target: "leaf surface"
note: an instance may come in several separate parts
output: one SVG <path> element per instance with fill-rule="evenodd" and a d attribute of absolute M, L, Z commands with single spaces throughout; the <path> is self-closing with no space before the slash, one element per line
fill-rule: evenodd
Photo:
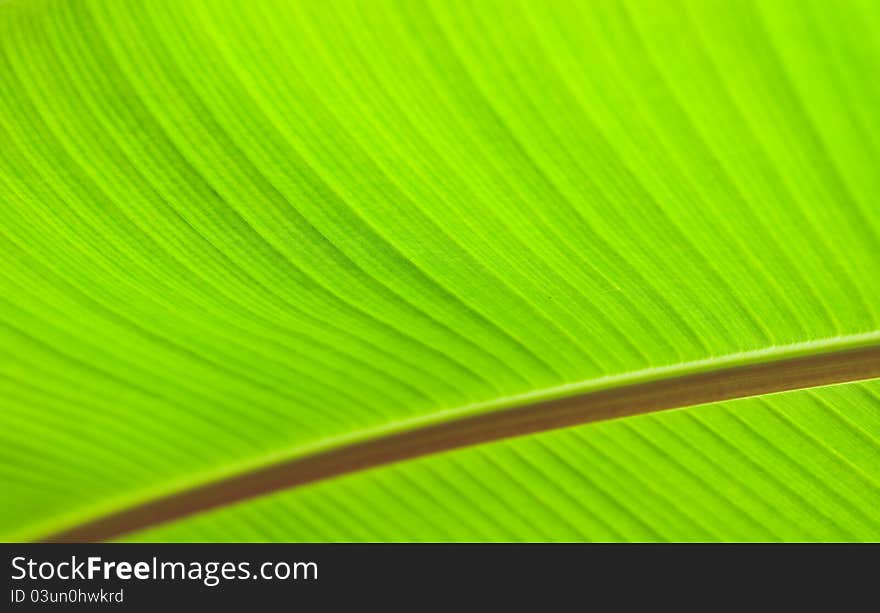
<path fill-rule="evenodd" d="M 612 2 L 385 2 L 18 0 L 0 4 L 0 477 L 4 494 L 0 523 L 3 538 L 35 538 L 157 498 L 293 457 L 443 420 L 471 406 L 505 408 L 505 399 L 697 364 L 706 371 L 738 359 L 761 361 L 783 352 L 816 355 L 838 347 L 877 346 L 880 332 L 880 112 L 880 13 L 875 2 L 774 1 Z M 841 536 L 868 538 L 871 526 L 834 511 L 829 520 Z M 799 443 L 761 425 L 732 445 Z M 874 404 L 852 400 L 855 427 L 865 429 Z M 656 416 L 647 420 L 676 431 L 679 417 Z"/>

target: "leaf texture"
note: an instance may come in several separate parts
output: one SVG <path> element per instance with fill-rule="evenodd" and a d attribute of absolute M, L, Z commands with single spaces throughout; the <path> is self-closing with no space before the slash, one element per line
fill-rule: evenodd
<path fill-rule="evenodd" d="M 438 419 L 462 407 L 626 374 L 755 355 L 876 341 L 880 328 L 880 85 L 880 9 L 868 0 L 509 2 L 15 0 L 0 5 L 0 484 L 0 536 L 29 539 L 149 499 L 289 457 Z M 698 451 L 708 456 L 764 445 L 793 451 L 806 443 L 763 422 L 725 444 L 707 435 Z M 836 528 L 752 533 L 770 538 L 870 537 L 873 524 L 851 510 L 823 506 Z M 544 528 L 557 538 L 652 538 L 634 527 L 644 510 L 621 512 L 622 528 Z M 687 419 L 686 415 L 649 417 L 644 436 L 658 455 Z M 870 433 L 876 405 L 855 393 L 839 412 Z M 705 538 L 731 535 L 706 518 Z M 556 434 L 570 446 L 589 431 Z M 688 469 L 684 458 L 669 460 L 672 471 Z M 816 460 L 805 446 L 794 463 Z M 598 463 L 611 480 L 618 469 Z M 672 525 L 663 537 L 687 533 Z"/>

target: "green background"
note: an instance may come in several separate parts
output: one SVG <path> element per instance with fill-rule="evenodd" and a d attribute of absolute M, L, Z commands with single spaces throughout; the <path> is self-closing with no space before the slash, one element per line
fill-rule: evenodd
<path fill-rule="evenodd" d="M 512 2 L 12 0 L 0 6 L 0 538 L 35 539 L 113 511 L 272 462 L 470 412 L 502 408 L 524 393 L 552 394 L 566 384 L 589 386 L 633 375 L 716 368 L 727 361 L 760 362 L 786 352 L 811 355 L 842 347 L 880 344 L 880 84 L 880 4 L 870 0 Z M 450 540 L 514 539 L 877 540 L 879 459 L 877 384 L 863 384 L 648 416 L 470 449 L 320 484 L 143 535 L 157 539 Z"/>

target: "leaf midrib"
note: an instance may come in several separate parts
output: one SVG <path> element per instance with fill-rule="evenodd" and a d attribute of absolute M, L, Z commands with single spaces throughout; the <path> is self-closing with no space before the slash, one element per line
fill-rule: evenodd
<path fill-rule="evenodd" d="M 255 497 L 378 466 L 471 445 L 585 423 L 738 398 L 880 377 L 880 331 L 770 348 L 600 378 L 449 409 L 322 441 L 310 446 L 282 450 L 242 463 L 229 465 L 118 499 L 111 500 L 29 530 L 31 538 L 48 541 L 101 541 Z"/>

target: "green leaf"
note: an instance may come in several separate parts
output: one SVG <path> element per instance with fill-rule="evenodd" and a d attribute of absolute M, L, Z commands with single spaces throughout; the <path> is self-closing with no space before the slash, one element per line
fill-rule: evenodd
<path fill-rule="evenodd" d="M 796 387 L 878 376 L 880 337 L 880 89 L 880 9 L 868 0 L 509 2 L 15 0 L 0 4 L 0 504 L 0 539 L 42 538 L 289 461 L 446 423 L 453 430 L 468 414 L 500 414 L 545 399 L 662 380 L 674 391 L 680 376 L 755 364 L 766 378 L 774 363 L 801 357 L 827 364 L 859 347 L 860 365 L 823 380 L 806 368 Z M 498 443 L 328 482 L 202 518 L 170 528 L 166 538 L 451 539 L 877 539 L 877 385 L 864 384 L 654 415 Z M 508 511 L 490 531 L 459 498 L 482 487 L 487 500 L 518 502 L 526 491 L 542 491 L 548 506 L 527 505 L 519 521 Z M 710 399 L 758 394 L 768 389 L 718 380 Z M 406 513 L 420 504 L 438 518 L 424 524 Z M 251 513 L 268 532 L 242 532 Z M 401 517 L 398 524 L 376 523 L 386 513 Z M 585 489 L 566 497 L 573 480 Z"/>

